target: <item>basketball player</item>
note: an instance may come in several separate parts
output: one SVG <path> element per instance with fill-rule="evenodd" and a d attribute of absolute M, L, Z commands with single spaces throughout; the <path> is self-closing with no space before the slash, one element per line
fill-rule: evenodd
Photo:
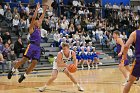
<path fill-rule="evenodd" d="M 42 23 L 42 21 L 44 18 L 45 13 L 46 11 L 46 7 L 44 7 L 44 10 L 42 14 L 39 19 L 36 19 L 38 10 L 40 8 L 40 4 L 38 2 L 36 9 L 32 18 L 31 23 L 29 28 L 30 38 L 30 43 L 27 48 L 22 59 L 20 60 L 22 61 L 17 62 L 14 67 L 13 67 L 11 71 L 9 71 L 8 75 L 8 79 L 11 79 L 12 75 L 14 74 L 15 70 L 19 68 L 19 67 L 30 59 L 32 60 L 32 63 L 31 64 L 26 71 L 26 73 L 21 75 L 18 81 L 20 83 L 25 79 L 27 75 L 31 72 L 36 65 L 38 60 L 39 60 L 40 56 L 40 50 L 41 34 L 39 26 L 40 27 Z"/>
<path fill-rule="evenodd" d="M 113 37 L 115 40 L 117 45 L 117 49 L 118 57 L 120 63 L 119 64 L 119 69 L 122 73 L 126 80 L 124 84 L 123 84 L 124 86 L 127 82 L 129 75 L 130 69 L 129 65 L 129 61 L 128 60 L 122 61 L 121 61 L 124 48 L 124 44 L 123 40 L 118 36 L 120 36 L 120 32 L 118 31 L 114 31 L 113 33 Z"/>
<path fill-rule="evenodd" d="M 135 43 L 135 55 L 136 59 L 134 63 L 133 64 L 132 69 L 130 73 L 129 79 L 127 83 L 124 88 L 123 93 L 129 93 L 131 87 L 136 79 L 136 77 L 140 77 L 140 47 L 139 49 L 140 41 L 140 27 L 139 25 L 139 29 L 131 33 L 131 34 L 128 40 L 125 45 L 123 53 L 123 55 L 122 59 L 125 60 L 127 59 L 127 53 L 129 48 L 132 43 Z M 140 20 L 139 23 L 140 25 Z"/>
<path fill-rule="evenodd" d="M 46 86 L 44 86 L 40 88 L 39 89 L 40 92 L 46 91 L 45 90 L 48 86 L 49 85 L 56 79 L 59 71 L 63 71 L 70 79 L 77 87 L 79 91 L 84 91 L 84 90 L 78 83 L 71 73 L 68 71 L 67 66 L 68 66 L 67 62 L 71 60 L 72 62 L 72 59 L 74 63 L 77 67 L 77 61 L 75 52 L 69 49 L 69 45 L 66 43 L 62 43 L 62 50 L 60 52 L 59 51 L 56 59 L 53 63 L 53 67 L 52 76 L 49 80 L 45 85 Z"/>

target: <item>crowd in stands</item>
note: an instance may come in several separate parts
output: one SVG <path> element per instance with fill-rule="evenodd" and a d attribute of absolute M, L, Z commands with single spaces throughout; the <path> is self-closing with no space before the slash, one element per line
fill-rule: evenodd
<path fill-rule="evenodd" d="M 58 6 L 57 2 L 53 3 L 52 4 L 53 10 L 50 10 L 50 9 L 49 5 L 48 7 L 45 18 L 42 24 L 41 32 L 42 42 L 47 42 L 48 40 L 48 34 L 54 33 L 53 38 L 54 38 L 54 42 L 51 47 L 60 47 L 61 49 L 61 42 L 65 42 L 69 43 L 71 49 L 73 49 L 77 54 L 77 58 L 82 65 L 82 69 L 84 63 L 87 63 L 88 67 L 90 66 L 91 61 L 92 61 L 96 61 L 91 63 L 98 63 L 99 61 L 98 55 L 95 51 L 96 47 L 94 45 L 95 42 L 99 42 L 103 47 L 107 47 L 116 52 L 116 45 L 114 39 L 113 41 L 112 33 L 113 31 L 118 30 L 120 31 L 121 35 L 120 37 L 125 41 L 126 41 L 130 33 L 136 29 L 137 29 L 138 25 L 138 20 L 140 20 L 140 18 L 138 14 L 131 11 L 131 7 L 128 5 L 124 6 L 122 3 L 120 6 L 116 4 L 112 5 L 108 3 L 104 6 L 101 6 L 100 1 L 96 2 L 88 3 L 87 4 L 78 0 L 70 0 L 69 5 L 70 6 L 66 6 L 63 4 L 63 0 L 61 0 L 60 5 L 60 17 L 56 15 L 59 13 L 55 10 L 58 10 Z M 22 37 L 24 33 L 28 34 L 27 39 L 29 40 L 28 28 L 29 28 L 31 18 L 34 12 L 35 8 L 34 6 L 27 4 L 29 5 L 22 5 L 22 3 L 18 3 L 16 7 L 12 8 L 11 7 L 8 2 L 2 6 L 0 4 L 0 22 L 5 21 L 7 22 L 7 26 L 9 27 L 11 31 L 6 31 L 3 33 L 1 33 L 0 42 L 0 50 L 2 55 L 0 59 L 0 64 L 4 63 L 3 59 L 11 60 L 14 59 L 13 56 L 11 59 L 12 54 L 15 54 L 15 58 L 16 60 L 19 56 L 19 54 L 24 53 L 25 49 L 25 46 L 23 42 L 21 37 Z M 14 35 L 19 38 L 17 40 L 14 44 L 11 38 L 11 32 L 16 34 Z M 94 60 L 90 57 L 82 58 L 82 56 L 86 54 L 86 55 L 90 54 L 87 52 L 91 52 L 91 56 L 95 56 Z M 38 11 L 38 16 L 44 11 L 41 7 Z M 133 56 L 131 50 L 130 51 L 130 56 Z"/>

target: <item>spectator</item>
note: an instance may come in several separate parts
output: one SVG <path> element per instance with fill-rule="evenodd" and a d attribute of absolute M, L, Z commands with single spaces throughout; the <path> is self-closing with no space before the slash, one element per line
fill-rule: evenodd
<path fill-rule="evenodd" d="M 19 36 L 19 22 L 20 22 L 17 15 L 16 14 L 13 20 L 13 30 L 17 36 L 18 34 Z"/>
<path fill-rule="evenodd" d="M 8 8 L 5 15 L 8 20 L 11 21 L 12 19 L 12 14 L 10 9 Z"/>
<path fill-rule="evenodd" d="M 7 61 L 9 54 L 10 56 L 11 51 L 10 47 L 8 43 L 5 43 L 5 47 L 2 52 L 4 59 L 6 59 Z"/>
<path fill-rule="evenodd" d="M 4 11 L 1 5 L 0 6 L 0 17 L 3 16 L 4 16 Z"/>
<path fill-rule="evenodd" d="M 72 38 L 72 34 L 75 34 L 75 28 L 73 23 L 71 23 L 69 29 L 70 34 L 69 32 L 70 38 Z"/>
<path fill-rule="evenodd" d="M 2 72 L 4 72 L 5 68 L 5 66 L 4 68 L 5 62 L 2 54 L 0 52 L 0 65 L 2 65 Z"/>
<path fill-rule="evenodd" d="M 78 12 L 79 15 L 83 16 L 84 15 L 84 11 L 83 8 L 80 8 L 80 10 Z"/>
<path fill-rule="evenodd" d="M 42 28 L 46 30 L 46 32 L 47 30 L 49 34 L 51 31 L 49 21 L 49 19 L 47 19 L 43 22 L 42 27 Z"/>
<path fill-rule="evenodd" d="M 6 12 L 9 8 L 11 11 L 11 8 L 9 4 L 10 3 L 6 3 L 6 5 L 4 5 L 4 12 Z"/>
<path fill-rule="evenodd" d="M 25 9 L 27 15 L 29 15 L 30 11 L 30 10 L 29 6 L 30 7 L 29 3 Z"/>
<path fill-rule="evenodd" d="M 87 15 L 89 14 L 89 11 L 87 7 L 84 11 L 84 14 Z"/>
<path fill-rule="evenodd" d="M 62 30 L 67 29 L 68 29 L 68 25 L 65 21 L 64 19 L 61 24 L 61 28 Z"/>
<path fill-rule="evenodd" d="M 3 41 L 1 37 L 0 38 L 0 52 L 1 54 L 4 48 Z"/>
<path fill-rule="evenodd" d="M 9 32 L 7 30 L 3 36 L 2 37 L 4 45 L 7 41 L 8 43 L 8 40 L 11 40 L 11 36 Z"/>
<path fill-rule="evenodd" d="M 54 40 L 54 45 L 55 47 L 59 47 L 60 35 L 57 30 L 56 32 L 53 36 Z"/>
<path fill-rule="evenodd" d="M 24 50 L 24 45 L 22 41 L 21 37 L 18 37 L 18 39 L 14 44 L 14 51 L 18 59 L 20 54 L 20 53 L 24 53 L 25 49 Z"/>
<path fill-rule="evenodd" d="M 20 18 L 20 14 L 18 12 L 17 8 L 15 8 L 14 7 L 13 18 L 17 17 L 18 21 Z"/>
<path fill-rule="evenodd" d="M 41 39 L 47 43 L 48 39 L 47 37 L 48 35 L 47 31 L 43 29 L 41 29 Z"/>

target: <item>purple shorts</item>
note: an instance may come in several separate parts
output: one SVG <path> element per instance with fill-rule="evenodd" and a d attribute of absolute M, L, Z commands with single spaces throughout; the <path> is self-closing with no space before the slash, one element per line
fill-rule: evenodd
<path fill-rule="evenodd" d="M 126 60 L 123 62 L 124 66 L 128 66 L 130 64 L 129 60 Z M 119 58 L 119 64 L 122 63 L 122 61 L 121 63 L 122 58 Z"/>
<path fill-rule="evenodd" d="M 39 60 L 40 58 L 41 51 L 40 46 L 38 46 L 34 44 L 29 44 L 24 54 L 24 56 L 30 59 L 32 59 Z"/>
<path fill-rule="evenodd" d="M 131 75 L 135 76 L 136 77 L 140 77 L 140 60 L 137 60 L 133 63 L 132 68 Z"/>

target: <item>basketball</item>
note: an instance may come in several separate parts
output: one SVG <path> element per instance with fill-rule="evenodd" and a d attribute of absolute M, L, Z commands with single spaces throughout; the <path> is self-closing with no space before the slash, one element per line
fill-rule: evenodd
<path fill-rule="evenodd" d="M 77 67 L 73 64 L 70 64 L 67 68 L 70 73 L 73 73 L 77 71 Z"/>

